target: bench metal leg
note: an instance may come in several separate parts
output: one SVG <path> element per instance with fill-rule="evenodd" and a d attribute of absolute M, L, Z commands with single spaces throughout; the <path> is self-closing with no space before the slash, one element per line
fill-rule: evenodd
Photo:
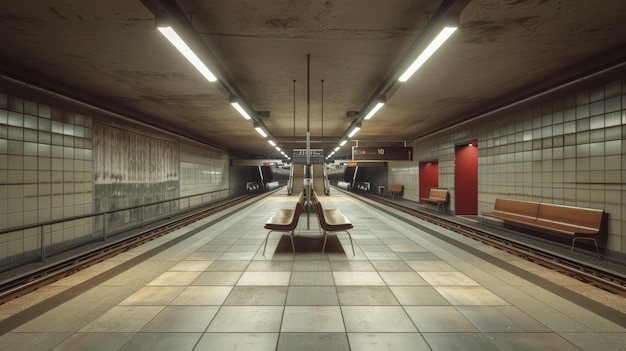
<path fill-rule="evenodd" d="M 291 239 L 291 244 L 292 248 L 293 256 L 295 256 L 295 247 L 293 237 L 294 231 L 293 231 L 289 233 L 290 241 Z M 263 256 L 265 256 L 266 248 L 269 235 L 272 231 L 269 231 L 264 242 L 264 245 Z"/>
<path fill-rule="evenodd" d="M 573 257 L 575 243 L 576 241 L 576 239 L 591 240 L 594 242 L 596 249 L 597 256 L 599 260 L 601 260 L 601 256 L 599 252 L 599 249 L 598 244 L 595 238 L 587 238 L 583 237 L 577 238 L 576 237 L 572 240 L 572 244 L 570 253 L 570 257 Z"/>
<path fill-rule="evenodd" d="M 351 234 L 346 230 L 344 231 L 348 234 L 352 249 L 353 253 L 353 256 L 355 256 L 355 252 L 353 244 L 353 239 L 352 241 Z M 325 251 L 325 249 L 327 241 L 327 234 L 328 234 L 325 230 L 324 233 L 324 240 L 322 252 L 323 254 Z"/>

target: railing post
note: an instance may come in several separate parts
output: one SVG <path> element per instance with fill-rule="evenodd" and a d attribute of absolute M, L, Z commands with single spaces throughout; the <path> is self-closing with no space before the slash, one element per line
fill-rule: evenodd
<path fill-rule="evenodd" d="M 40 229 L 40 233 L 41 257 L 41 262 L 45 262 L 46 255 L 45 238 L 45 232 L 44 225 L 41 225 Z"/>
<path fill-rule="evenodd" d="M 106 213 L 103 213 L 103 241 L 106 241 L 107 237 L 106 228 L 107 230 Z"/>

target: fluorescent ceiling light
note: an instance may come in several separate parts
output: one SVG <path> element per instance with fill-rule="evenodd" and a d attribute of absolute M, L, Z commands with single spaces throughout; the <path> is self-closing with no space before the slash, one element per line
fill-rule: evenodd
<path fill-rule="evenodd" d="M 272 140 L 268 140 L 268 143 L 272 146 L 274 147 L 275 145 L 276 147 L 276 143 Z"/>
<path fill-rule="evenodd" d="M 260 127 L 255 127 L 255 129 L 261 136 L 265 138 L 266 136 L 267 138 L 267 135 L 264 130 Z"/>
<path fill-rule="evenodd" d="M 355 126 L 351 132 L 349 133 L 348 137 L 350 138 L 354 136 L 361 128 L 360 126 Z"/>
<path fill-rule="evenodd" d="M 245 119 L 250 120 L 251 118 L 249 115 L 242 107 L 238 102 L 232 102 L 231 104 Z"/>
<path fill-rule="evenodd" d="M 338 152 L 340 148 L 338 145 L 334 150 L 336 152 L 337 150 Z"/>
<path fill-rule="evenodd" d="M 347 142 L 347 140 L 342 140 L 344 141 L 341 141 L 339 145 L 342 146 L 346 144 Z"/>
<path fill-rule="evenodd" d="M 457 27 L 445 27 L 437 36 L 400 77 L 398 81 L 405 82 L 428 60 L 428 58 L 457 30 Z"/>
<path fill-rule="evenodd" d="M 209 82 L 213 82 L 217 81 L 217 78 L 192 50 L 189 47 L 180 37 L 172 27 L 158 27 L 158 30 L 183 54 L 194 66 Z"/>
<path fill-rule="evenodd" d="M 382 102 L 378 102 L 370 112 L 366 115 L 364 119 L 367 120 L 368 120 L 373 117 L 374 114 L 384 106 L 384 103 Z"/>
<path fill-rule="evenodd" d="M 277 146 L 276 145 L 275 149 L 280 152 L 281 150 L 281 148 Z"/>

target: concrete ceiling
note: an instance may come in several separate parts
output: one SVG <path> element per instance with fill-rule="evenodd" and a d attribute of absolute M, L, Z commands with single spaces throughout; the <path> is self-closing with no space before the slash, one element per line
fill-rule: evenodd
<path fill-rule="evenodd" d="M 24 80 L 167 129 L 248 158 L 280 156 L 229 104 L 229 96 L 235 88 L 255 111 L 270 111 L 270 117 L 257 117 L 285 150 L 305 147 L 308 114 L 312 148 L 324 148 L 325 153 L 334 148 L 351 125 L 364 115 L 347 116 L 348 111 L 363 111 L 381 92 L 386 94 L 387 104 L 373 119 L 363 122 L 363 128 L 356 137 L 361 145 L 397 146 L 560 82 L 626 59 L 626 0 L 459 0 L 455 1 L 415 0 L 178 0 L 91 0 L 4 0 L 0 9 L 0 69 L 3 75 Z M 181 12 L 202 43 L 202 52 L 210 52 L 219 80 L 210 84 L 175 50 L 155 28 L 155 12 L 174 8 Z M 460 11 L 460 29 L 406 84 L 395 80 L 416 47 L 423 46 L 437 19 L 447 11 Z M 353 142 L 343 147 L 341 154 L 348 153 Z"/>

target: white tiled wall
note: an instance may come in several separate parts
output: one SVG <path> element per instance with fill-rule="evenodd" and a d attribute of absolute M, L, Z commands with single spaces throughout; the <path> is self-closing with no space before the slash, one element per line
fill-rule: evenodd
<path fill-rule="evenodd" d="M 609 213 L 609 249 L 622 253 L 626 252 L 626 200 L 626 142 L 622 140 L 626 135 L 626 83 L 619 79 L 604 84 L 580 89 L 576 92 L 552 96 L 490 117 L 419 140 L 414 143 L 415 159 L 411 164 L 396 162 L 390 163 L 389 182 L 406 184 L 405 197 L 415 200 L 418 195 L 418 165 L 420 161 L 439 160 L 439 187 L 451 189 L 451 200 L 450 209 L 454 210 L 454 144 L 469 140 L 477 140 L 479 149 L 479 212 L 493 209 L 494 198 L 505 197 L 603 209 Z"/>
<path fill-rule="evenodd" d="M 0 228 L 20 226 L 56 219 L 90 213 L 92 208 L 92 119 L 80 113 L 14 97 L 6 94 L 0 94 Z M 39 245 L 38 230 L 33 229 L 0 236 L 0 259 L 38 249 Z M 87 219 L 62 225 L 53 226 L 48 234 L 46 242 L 50 244 L 68 240 L 75 240 L 91 233 L 91 223 Z"/>
<path fill-rule="evenodd" d="M 229 179 L 229 156 L 223 152 L 209 150 L 184 143 L 180 143 L 180 196 L 185 196 L 209 192 L 227 188 Z M 194 202 L 205 201 L 208 199 L 194 198 Z M 215 194 L 210 200 L 216 199 L 219 194 Z M 198 203 L 191 203 L 192 206 Z"/>

